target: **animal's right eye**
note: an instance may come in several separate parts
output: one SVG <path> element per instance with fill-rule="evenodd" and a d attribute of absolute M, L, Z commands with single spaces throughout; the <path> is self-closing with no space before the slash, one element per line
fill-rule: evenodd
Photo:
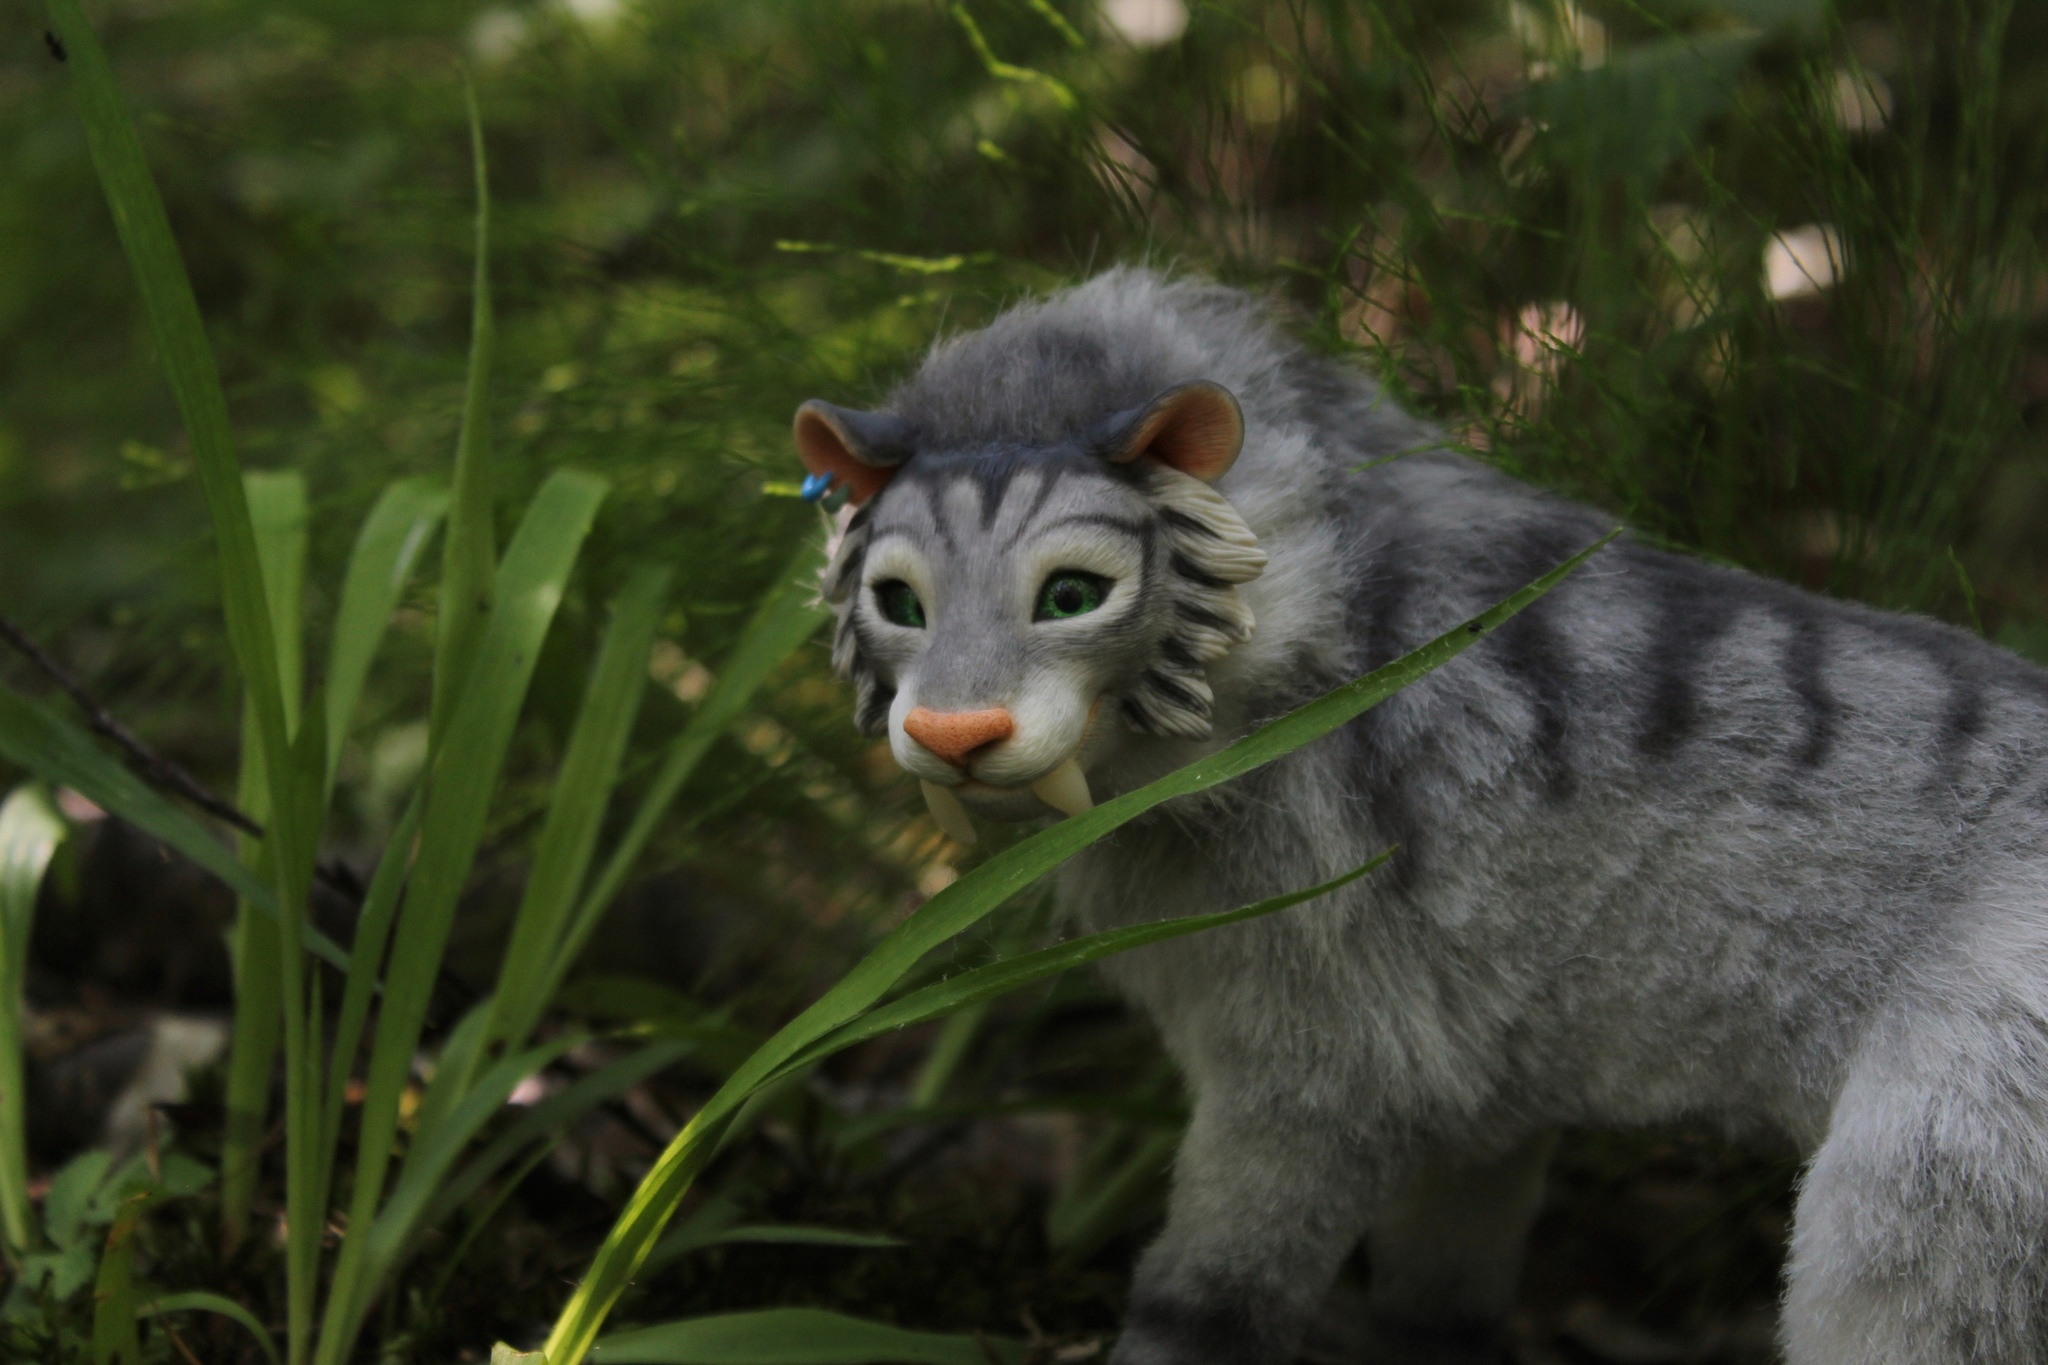
<path fill-rule="evenodd" d="M 897 626 L 922 630 L 926 623 L 923 607 L 914 590 L 902 580 L 888 580 L 875 584 L 874 591 L 877 604 L 884 618 Z"/>

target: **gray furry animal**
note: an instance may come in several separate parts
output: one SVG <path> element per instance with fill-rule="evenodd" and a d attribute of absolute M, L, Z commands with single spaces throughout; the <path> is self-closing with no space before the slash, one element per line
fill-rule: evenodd
<path fill-rule="evenodd" d="M 1496 1351 L 1555 1128 L 1700 1120 L 1787 1136 L 1807 1152 L 1783 1304 L 1782 1346 L 1793 1365 L 2048 1360 L 2048 674 L 1944 625 L 1850 605 L 1622 540 L 1488 640 L 1341 730 L 1235 783 L 1159 808 L 1069 863 L 1059 883 L 1065 906 L 1088 929 L 1221 909 L 1327 879 L 1398 843 L 1390 868 L 1310 907 L 1111 959 L 1108 974 L 1156 1023 L 1194 1097 L 1164 1231 L 1140 1263 L 1115 1365 L 1273 1365 L 1288 1360 L 1343 1257 L 1367 1241 L 1378 1360 L 1488 1359 Z M 795 431 L 807 467 L 856 499 L 823 582 L 838 616 L 834 661 L 858 689 L 858 721 L 923 782 L 942 825 L 971 838 L 969 815 L 1028 820 L 1135 787 L 1446 631 L 1596 539 L 1610 522 L 1451 452 L 1355 372 L 1306 352 L 1247 294 L 1120 269 L 940 345 L 877 413 L 806 403 Z"/>

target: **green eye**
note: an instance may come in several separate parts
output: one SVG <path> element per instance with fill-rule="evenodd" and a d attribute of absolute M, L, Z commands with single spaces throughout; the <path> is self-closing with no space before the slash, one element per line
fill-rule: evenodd
<path fill-rule="evenodd" d="M 926 626 L 924 610 L 914 590 L 902 580 L 888 580 L 875 585 L 874 591 L 878 605 L 885 619 L 900 627 L 922 629 Z"/>
<path fill-rule="evenodd" d="M 1084 615 L 1101 607 L 1111 582 L 1097 575 L 1073 570 L 1062 570 L 1050 576 L 1041 589 L 1034 614 L 1036 620 L 1061 619 Z"/>

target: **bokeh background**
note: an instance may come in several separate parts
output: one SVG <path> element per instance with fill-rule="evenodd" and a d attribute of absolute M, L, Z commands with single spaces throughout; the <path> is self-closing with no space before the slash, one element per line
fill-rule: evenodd
<path fill-rule="evenodd" d="M 489 157 L 500 346 L 491 387 L 504 529 L 546 472 L 566 463 L 604 473 L 616 487 L 553 634 L 446 982 L 445 1020 L 489 971 L 609 594 L 647 558 L 677 564 L 679 589 L 651 661 L 646 732 L 669 733 L 700 697 L 751 604 L 818 517 L 796 498 L 788 416 L 804 397 L 872 404 L 936 337 L 1116 261 L 1212 275 L 1268 293 L 1315 348 L 1347 356 L 1479 457 L 1612 510 L 1646 535 L 1832 593 L 1945 617 L 2048 662 L 2048 286 L 2038 252 L 2048 109 L 2048 7 L 2005 0 L 961 0 L 579 0 L 481 5 L 443 0 L 111 0 L 88 6 L 137 118 L 219 356 L 247 466 L 302 470 L 314 495 L 309 627 L 321 639 L 354 527 L 391 477 L 447 470 L 459 418 L 470 309 L 472 184 L 464 82 L 474 83 Z M 629 1310 L 643 1316 L 809 1302 L 920 1325 L 1033 1334 L 1058 1361 L 1090 1360 L 1114 1327 L 1127 1264 L 1155 1220 L 1180 1097 L 1147 1032 L 1086 978 L 991 1013 L 914 1122 L 901 1117 L 934 1035 L 870 1046 L 778 1105 L 714 1170 L 696 1214 L 862 1225 L 902 1237 L 900 1249 L 729 1247 L 649 1276 Z M 240 724 L 203 505 L 70 98 L 35 5 L 0 3 L 0 608 L 153 743 L 223 791 L 233 787 Z M 884 750 L 860 738 L 817 644 L 790 663 L 704 769 L 559 1009 L 609 1019 L 716 1010 L 743 1034 L 783 1018 L 973 856 L 935 830 Z M 1515 1348 L 1529 1360 L 1764 1360 L 1794 1163 L 1767 1142 L 1677 1131 L 1567 1136 L 1533 1258 Z M 42 1163 L 90 1141 L 168 1020 L 204 1022 L 227 1009 L 226 900 L 144 840 L 74 808 L 89 836 L 38 929 L 31 998 Z M 684 1068 L 632 1093 L 525 1178 L 458 1263 L 388 1306 L 389 1359 L 440 1360 L 547 1320 L 622 1197 L 707 1084 Z M 343 858 L 372 856 L 423 759 L 434 602 L 407 602 L 342 770 Z M 260 1257 L 217 1266 L 195 1231 L 183 1270 L 260 1300 L 278 1272 Z M 1364 1265 L 1352 1266 L 1309 1350 L 1342 1360 Z M 184 1126 L 204 1135 L 209 1077 L 201 1068 Z M 49 694 L 18 657 L 0 655 L 10 685 Z"/>

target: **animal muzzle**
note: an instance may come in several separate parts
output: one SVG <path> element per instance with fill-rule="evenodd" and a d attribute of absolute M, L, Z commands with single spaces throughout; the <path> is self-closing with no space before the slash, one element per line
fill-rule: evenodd
<path fill-rule="evenodd" d="M 916 706 L 904 717 L 903 728 L 908 737 L 949 765 L 965 772 L 973 755 L 1014 735 L 1015 719 L 1006 708 L 943 712 Z M 1043 803 L 1071 817 L 1092 808 L 1093 802 L 1086 777 L 1075 757 L 1069 757 L 1054 769 L 1030 783 L 1029 788 Z M 956 793 L 948 787 L 922 779 L 919 783 L 935 821 L 950 836 L 964 843 L 973 843 L 976 837 L 969 815 Z"/>

